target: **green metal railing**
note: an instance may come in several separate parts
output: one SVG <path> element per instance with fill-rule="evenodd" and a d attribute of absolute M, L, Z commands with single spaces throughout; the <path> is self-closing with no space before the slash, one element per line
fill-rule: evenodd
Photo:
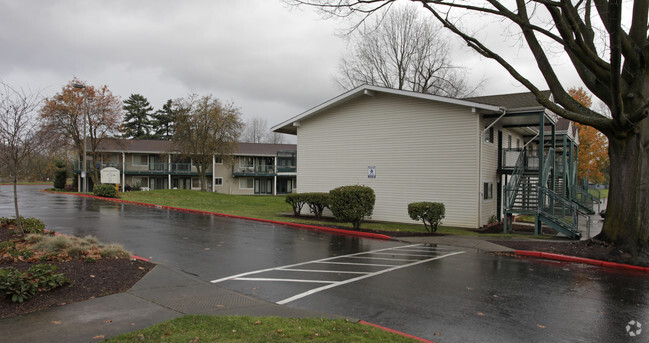
<path fill-rule="evenodd" d="M 578 237 L 581 235 L 579 231 L 579 221 L 581 216 L 585 221 L 588 238 L 590 235 L 590 217 L 580 211 L 577 204 L 548 189 L 543 187 L 539 187 L 539 196 L 541 200 L 538 209 L 539 213 L 549 219 L 558 226 L 557 229 L 563 229 L 565 233 L 574 237 Z"/>
<path fill-rule="evenodd" d="M 526 150 L 522 149 L 519 155 L 516 163 L 511 177 L 505 188 L 505 201 L 504 207 L 507 211 L 512 208 L 517 194 L 520 189 L 520 182 L 524 169 Z"/>

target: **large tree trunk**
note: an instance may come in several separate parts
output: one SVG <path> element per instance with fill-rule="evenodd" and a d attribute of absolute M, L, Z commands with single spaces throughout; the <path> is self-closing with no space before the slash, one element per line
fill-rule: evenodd
<path fill-rule="evenodd" d="M 649 266 L 649 120 L 643 120 L 636 128 L 636 134 L 625 140 L 618 140 L 609 138 L 610 172 L 610 189 L 603 231 L 597 238 L 614 243 L 616 247 L 632 255 L 630 263 Z"/>

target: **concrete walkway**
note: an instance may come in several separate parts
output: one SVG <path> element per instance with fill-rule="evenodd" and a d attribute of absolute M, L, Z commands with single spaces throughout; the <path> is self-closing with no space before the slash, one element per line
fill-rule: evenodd
<path fill-rule="evenodd" d="M 156 267 L 125 293 L 116 294 L 49 309 L 26 315 L 0 319 L 1 342 L 28 342 L 33 343 L 44 342 L 95 342 L 110 338 L 119 334 L 141 329 L 168 320 L 188 314 L 231 315 L 331 318 L 341 318 L 336 316 L 277 305 L 224 289 L 198 279 L 192 276 L 158 264 Z"/>

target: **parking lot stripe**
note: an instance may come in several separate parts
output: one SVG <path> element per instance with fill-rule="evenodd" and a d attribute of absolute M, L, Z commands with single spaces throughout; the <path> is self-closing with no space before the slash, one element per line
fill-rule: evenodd
<path fill-rule="evenodd" d="M 347 274 L 369 274 L 372 272 L 366 272 L 346 271 L 341 271 L 325 270 L 305 269 L 277 269 L 280 271 L 289 271 L 304 272 L 325 273 Z"/>
<path fill-rule="evenodd" d="M 381 260 L 400 261 L 418 261 L 418 259 L 408 259 L 388 258 L 381 257 L 361 256 L 352 256 L 354 257 L 349 257 L 347 258 L 358 259 L 372 259 Z"/>
<path fill-rule="evenodd" d="M 346 262 L 326 261 L 315 261 L 312 263 L 327 264 L 332 264 L 349 265 L 368 266 L 390 267 L 392 267 L 396 265 L 385 264 L 381 264 L 361 263 Z"/>
<path fill-rule="evenodd" d="M 307 291 L 285 299 L 275 303 L 282 305 L 302 298 L 325 290 L 357 281 L 392 271 L 428 262 L 448 257 L 455 255 L 464 253 L 466 251 L 458 251 L 428 259 L 426 259 L 411 263 L 386 269 L 370 274 L 364 275 L 324 286 Z"/>
<path fill-rule="evenodd" d="M 336 283 L 336 281 L 313 280 L 303 279 L 291 279 L 269 278 L 237 278 L 233 280 L 250 281 L 274 281 L 291 282 L 312 283 L 328 283 L 326 284 Z"/>
<path fill-rule="evenodd" d="M 212 279 L 211 283 L 217 283 L 229 280 L 236 278 L 254 274 L 286 268 L 300 266 L 316 262 L 333 260 L 338 259 L 342 257 L 356 256 L 357 255 L 366 254 L 369 252 L 358 252 L 360 253 L 348 254 L 350 255 L 335 256 L 314 261 L 308 261 L 289 265 L 277 267 L 269 268 L 261 270 L 252 271 L 230 276 L 219 279 L 213 280 Z M 394 250 L 396 247 L 392 247 L 371 251 L 372 252 L 377 252 L 389 250 Z M 421 244 L 413 244 L 405 246 L 398 248 L 419 246 Z"/>

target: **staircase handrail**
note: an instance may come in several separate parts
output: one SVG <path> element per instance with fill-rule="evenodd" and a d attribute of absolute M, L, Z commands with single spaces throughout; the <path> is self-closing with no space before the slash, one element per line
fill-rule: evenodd
<path fill-rule="evenodd" d="M 524 163 L 526 152 L 525 148 L 520 151 L 520 152 L 511 177 L 509 181 L 505 187 L 506 192 L 506 201 L 504 205 L 505 209 L 510 209 L 512 206 L 517 193 L 519 186 L 520 180 L 522 176 L 524 168 Z"/>
<path fill-rule="evenodd" d="M 574 185 L 571 190 L 571 195 L 572 193 L 571 200 L 572 200 L 593 211 L 594 211 L 594 204 L 599 204 L 602 202 L 597 197 L 589 193 L 588 191 L 577 185 Z"/>
<path fill-rule="evenodd" d="M 554 158 L 554 149 L 550 148 L 548 151 L 547 155 L 544 162 L 544 167 L 542 172 L 541 183 L 542 186 L 545 187 L 547 186 L 548 178 L 549 180 L 550 170 L 553 168 L 551 162 Z"/>
<path fill-rule="evenodd" d="M 542 214 L 556 222 L 560 223 L 570 231 L 575 234 L 579 234 L 578 225 L 580 216 L 584 217 L 588 220 L 588 216 L 580 212 L 578 205 L 555 192 L 544 187 L 539 187 L 538 189 L 541 196 L 542 200 L 538 205 L 538 211 Z M 557 215 L 557 213 L 565 214 L 564 215 Z M 570 216 L 563 216 L 568 213 Z M 566 219 L 571 217 L 571 220 Z M 557 209 L 558 206 L 561 209 Z M 587 226 L 589 223 L 587 220 Z"/>

